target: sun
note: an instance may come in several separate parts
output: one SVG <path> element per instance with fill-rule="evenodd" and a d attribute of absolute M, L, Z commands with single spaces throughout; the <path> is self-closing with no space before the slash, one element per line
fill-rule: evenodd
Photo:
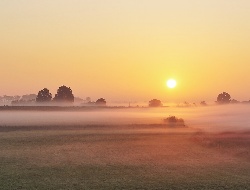
<path fill-rule="evenodd" d="M 166 83 L 166 84 L 168 87 L 169 88 L 175 88 L 177 84 L 176 80 L 172 79 L 169 79 Z"/>

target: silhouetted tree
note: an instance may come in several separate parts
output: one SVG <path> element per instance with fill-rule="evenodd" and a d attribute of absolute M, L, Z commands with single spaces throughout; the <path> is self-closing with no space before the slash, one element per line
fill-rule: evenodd
<path fill-rule="evenodd" d="M 50 102 L 52 98 L 52 95 L 47 88 L 43 88 L 45 89 L 39 91 L 37 97 L 36 98 L 36 102 Z"/>
<path fill-rule="evenodd" d="M 224 104 L 230 103 L 231 99 L 231 96 L 226 92 L 222 92 L 224 93 L 219 94 L 217 98 L 217 103 Z"/>
<path fill-rule="evenodd" d="M 149 107 L 159 107 L 163 106 L 163 105 L 161 101 L 156 99 L 153 99 L 149 101 Z"/>
<path fill-rule="evenodd" d="M 103 98 L 101 98 L 97 100 L 95 104 L 99 106 L 106 106 L 106 100 Z"/>
<path fill-rule="evenodd" d="M 59 90 L 58 88 L 57 93 L 54 98 L 54 101 L 63 102 L 74 102 L 74 96 L 71 89 L 69 88 L 71 87 L 67 87 L 63 85 L 64 86 L 59 87 Z"/>

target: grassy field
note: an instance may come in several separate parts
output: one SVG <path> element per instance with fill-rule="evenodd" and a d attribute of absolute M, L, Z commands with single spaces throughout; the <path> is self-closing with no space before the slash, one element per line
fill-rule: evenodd
<path fill-rule="evenodd" d="M 0 189 L 250 189 L 250 132 L 212 133 L 202 132 L 189 128 L 168 129 L 162 126 L 142 125 L 100 126 L 96 125 L 90 126 L 36 126 L 0 127 Z"/>

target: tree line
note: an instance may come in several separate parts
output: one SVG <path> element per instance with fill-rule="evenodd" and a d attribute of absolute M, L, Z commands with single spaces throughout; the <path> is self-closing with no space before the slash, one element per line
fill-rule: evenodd
<path fill-rule="evenodd" d="M 217 98 L 215 102 L 218 104 L 233 104 L 240 103 L 240 102 L 234 99 L 231 99 L 231 95 L 230 94 L 226 92 L 224 92 L 220 93 L 217 97 Z M 153 99 L 151 100 L 150 100 L 148 104 L 150 108 L 151 107 L 162 107 L 163 105 L 161 101 L 157 99 Z M 194 103 L 192 104 L 185 102 L 182 104 L 185 106 L 196 106 L 196 104 Z M 200 104 L 202 106 L 206 106 L 207 104 L 205 101 L 201 101 Z M 250 99 L 249 101 L 245 101 L 241 103 L 250 103 Z"/>
<path fill-rule="evenodd" d="M 50 104 L 69 104 L 69 105 L 73 103 L 75 99 L 73 92 L 70 87 L 63 85 L 58 88 L 57 92 L 53 98 L 51 93 L 50 93 L 49 89 L 45 88 L 39 91 L 35 98 L 35 102 L 39 104 L 49 105 Z M 106 100 L 103 98 L 99 98 L 97 101 L 93 102 L 89 99 L 89 102 L 86 102 L 86 105 L 99 106 L 106 106 Z M 12 105 L 19 105 L 23 103 L 25 101 L 23 100 L 14 100 L 13 102 L 12 100 Z M 31 100 L 30 100 L 28 101 L 33 101 Z"/>
<path fill-rule="evenodd" d="M 63 85 L 58 88 L 57 92 L 53 98 L 52 95 L 49 90 L 50 89 L 45 88 L 39 91 L 38 94 L 32 94 L 20 96 L 6 96 L 0 97 L 1 103 L 5 104 L 3 105 L 8 105 L 8 102 L 11 102 L 11 105 L 15 106 L 34 105 L 35 103 L 38 105 L 56 105 L 67 104 L 71 105 L 74 102 L 81 103 L 82 106 L 106 106 L 106 101 L 104 98 L 100 98 L 96 101 L 90 101 L 92 100 L 88 97 L 84 100 L 80 98 L 74 97 L 74 95 L 70 87 Z M 227 104 L 246 103 L 250 103 L 250 100 L 246 101 L 240 102 L 234 99 L 232 99 L 230 94 L 226 92 L 223 92 L 218 95 L 216 101 L 214 101 L 218 104 Z M 159 100 L 157 99 L 153 99 L 148 102 L 148 106 L 151 107 L 162 107 L 163 103 Z M 179 104 L 176 106 L 184 107 L 197 106 L 196 103 L 192 103 L 184 102 L 185 103 Z M 202 106 L 206 106 L 207 104 L 205 101 L 201 101 L 200 104 Z"/>

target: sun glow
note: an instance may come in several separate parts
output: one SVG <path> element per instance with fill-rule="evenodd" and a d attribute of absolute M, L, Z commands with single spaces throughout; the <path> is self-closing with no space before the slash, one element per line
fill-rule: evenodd
<path fill-rule="evenodd" d="M 166 84 L 167 84 L 168 88 L 175 88 L 177 84 L 176 80 L 172 79 L 169 79 Z"/>

